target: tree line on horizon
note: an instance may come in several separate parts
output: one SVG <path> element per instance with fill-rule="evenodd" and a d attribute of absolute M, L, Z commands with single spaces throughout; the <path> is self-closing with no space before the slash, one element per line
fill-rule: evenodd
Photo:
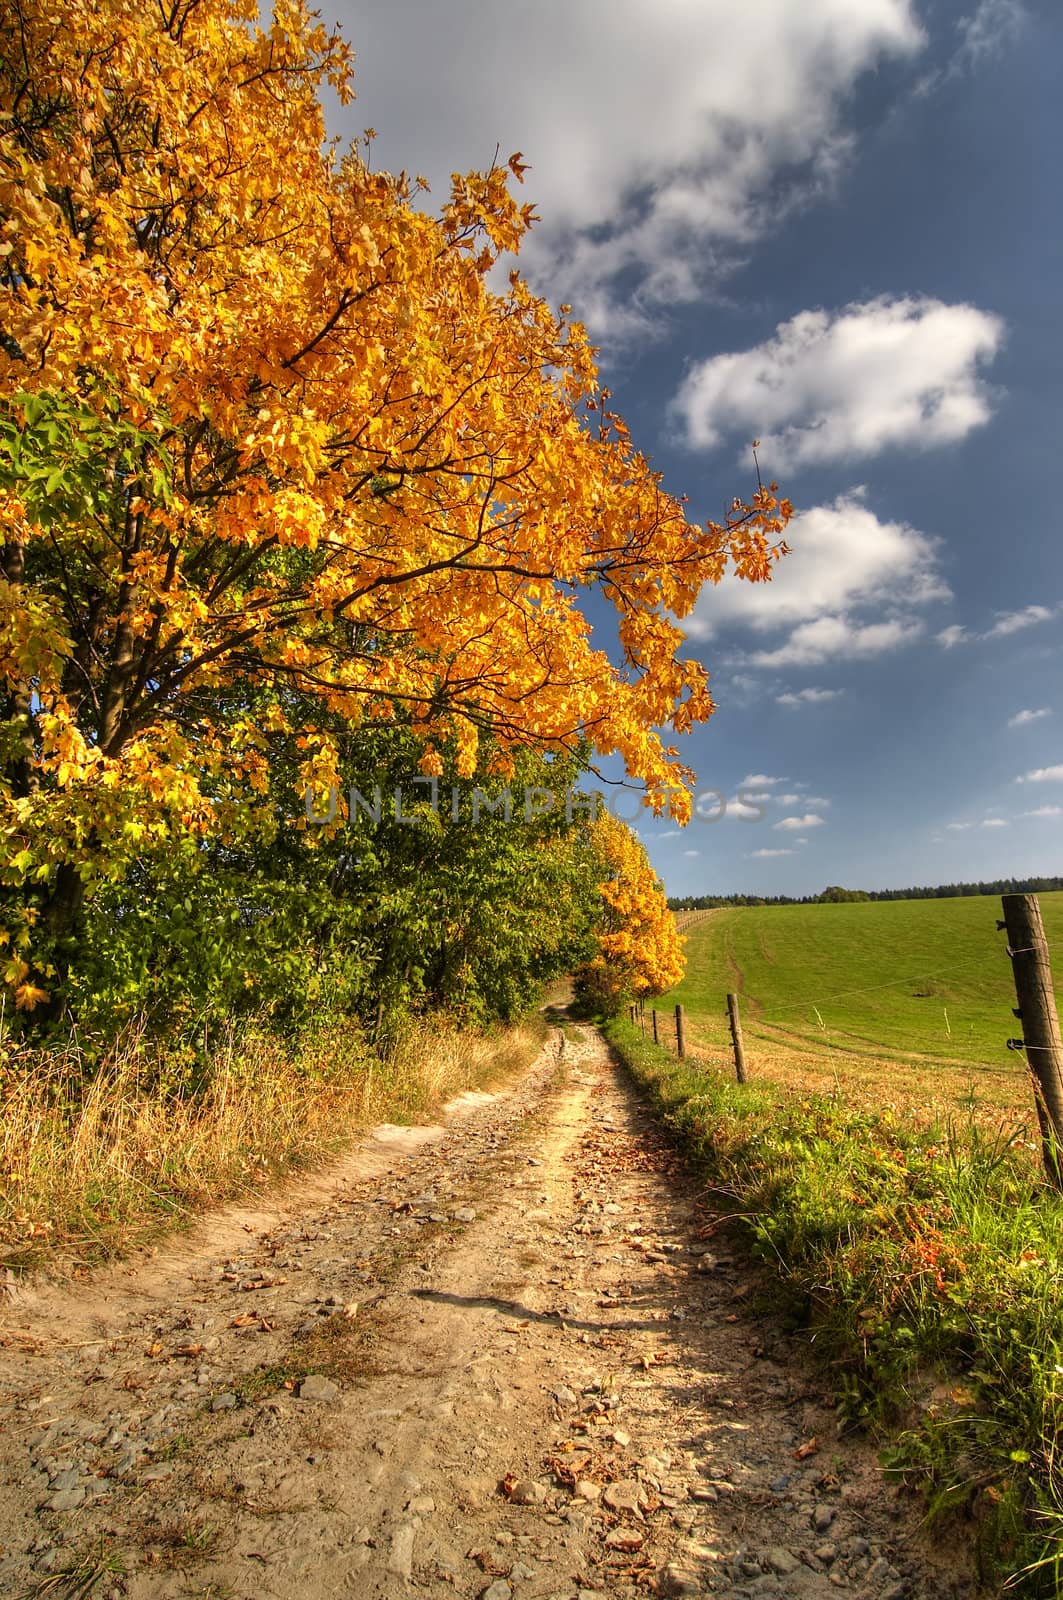
<path fill-rule="evenodd" d="M 802 896 L 741 894 L 668 897 L 668 905 L 675 912 L 735 906 L 764 906 L 932 899 L 1003 895 L 1011 893 L 1047 893 L 1063 890 L 1063 877 L 1042 876 L 1025 878 L 1009 878 L 879 890 L 850 889 L 831 885 L 818 894 Z"/>

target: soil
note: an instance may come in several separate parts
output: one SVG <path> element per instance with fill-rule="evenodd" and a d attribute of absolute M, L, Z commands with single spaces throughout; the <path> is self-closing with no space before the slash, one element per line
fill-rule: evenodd
<path fill-rule="evenodd" d="M 136 1261 L 22 1289 L 0 1311 L 0 1583 L 5 1594 L 185 1597 L 451 1596 L 503 1600 L 579 1600 L 630 1593 L 871 1600 L 956 1600 L 976 1594 L 968 1555 L 930 1544 L 913 1509 L 884 1479 L 869 1444 L 840 1434 L 803 1334 L 787 1328 L 769 1285 L 714 1214 L 593 1028 L 555 1035 L 536 1064 L 497 1094 L 463 1096 L 434 1128 L 380 1128 L 327 1173 L 274 1195 L 258 1210 L 229 1209 Z"/>

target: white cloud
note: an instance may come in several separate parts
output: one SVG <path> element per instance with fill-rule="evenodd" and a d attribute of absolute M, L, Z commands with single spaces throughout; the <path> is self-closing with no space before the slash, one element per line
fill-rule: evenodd
<path fill-rule="evenodd" d="M 775 831 L 794 831 L 807 830 L 824 825 L 824 819 L 816 814 L 810 813 L 799 817 L 795 816 L 787 817 L 774 824 Z"/>
<path fill-rule="evenodd" d="M 788 856 L 795 853 L 792 849 L 784 848 L 775 849 L 763 848 L 750 853 L 750 859 L 764 859 Z"/>
<path fill-rule="evenodd" d="M 1056 805 L 1044 805 L 1023 813 L 1027 817 L 1040 818 L 1057 817 L 1063 815 L 1063 807 Z"/>
<path fill-rule="evenodd" d="M 799 707 L 803 705 L 826 703 L 843 695 L 844 691 L 837 689 L 827 689 L 810 687 L 797 691 L 785 692 L 776 696 L 776 700 L 778 704 L 790 707 Z"/>
<path fill-rule="evenodd" d="M 762 774 L 752 774 L 746 776 L 738 787 L 742 790 L 768 788 L 786 782 L 785 778 L 778 777 Z"/>
<path fill-rule="evenodd" d="M 791 551 L 779 564 L 769 584 L 734 582 L 705 590 L 683 629 L 693 638 L 706 638 L 722 626 L 747 626 L 759 632 L 786 627 L 793 629 L 790 640 L 749 657 L 749 665 L 765 667 L 810 666 L 835 658 L 877 654 L 905 643 L 922 633 L 922 623 L 895 615 L 898 602 L 909 608 L 949 598 L 950 592 L 937 567 L 939 541 L 901 522 L 881 521 L 863 501 L 863 489 L 857 488 L 822 506 L 797 514 L 786 532 Z M 836 698 L 844 691 L 813 688 L 776 697 L 783 705 L 816 704 Z M 859 614 L 869 608 L 887 615 L 884 621 L 865 619 Z"/>
<path fill-rule="evenodd" d="M 966 831 L 972 828 L 974 824 L 970 822 L 951 822 L 946 825 L 950 831 Z"/>
<path fill-rule="evenodd" d="M 1000 828 L 1009 826 L 1008 820 L 997 817 L 992 817 L 983 820 L 980 825 L 982 828 Z"/>
<path fill-rule="evenodd" d="M 1016 779 L 1017 783 L 1063 781 L 1063 764 L 1049 767 L 1035 769 Z"/>
<path fill-rule="evenodd" d="M 1049 716 L 1052 714 L 1050 708 L 1040 708 L 1036 709 L 1025 709 L 1018 712 L 1009 718 L 1007 725 L 1014 728 L 1024 726 Z"/>
<path fill-rule="evenodd" d="M 701 853 L 698 849 L 690 849 L 683 852 L 684 856 L 690 858 L 700 857 Z"/>
<path fill-rule="evenodd" d="M 758 652 L 751 657 L 752 664 L 764 667 L 812 666 L 837 658 L 864 658 L 876 656 L 913 641 L 924 632 L 922 622 L 899 619 L 863 625 L 841 617 L 828 616 L 797 627 L 785 643 L 773 650 Z"/>
<path fill-rule="evenodd" d="M 828 798 L 820 796 L 806 795 L 804 798 L 804 804 L 815 807 L 830 807 L 832 801 Z"/>
<path fill-rule="evenodd" d="M 785 807 L 794 806 L 803 802 L 804 798 L 803 794 L 799 793 L 788 793 L 784 794 L 779 794 L 776 798 L 779 804 Z"/>
<path fill-rule="evenodd" d="M 667 829 L 659 833 L 653 834 L 651 837 L 656 840 L 662 840 L 680 836 L 682 831 L 679 829 Z"/>
<path fill-rule="evenodd" d="M 1007 636 L 1031 626 L 1050 620 L 1055 614 L 1055 609 L 1035 604 L 1017 611 L 998 614 L 997 620 L 982 637 L 987 639 Z"/>
<path fill-rule="evenodd" d="M 976 641 L 985 641 L 1009 636 L 1025 629 L 1048 621 L 1059 614 L 1059 608 L 1032 604 L 1014 611 L 997 613 L 995 622 L 982 632 L 975 632 L 963 625 L 955 624 L 945 628 L 936 635 L 938 643 L 945 649 L 951 649 L 962 643 Z"/>
<path fill-rule="evenodd" d="M 744 799 L 733 797 L 727 801 L 724 815 L 729 819 L 749 821 L 758 821 L 764 813 L 756 803 L 750 804 Z"/>
<path fill-rule="evenodd" d="M 445 198 L 451 172 L 489 164 L 497 143 L 503 157 L 520 148 L 531 165 L 519 198 L 535 203 L 542 218 L 521 259 L 534 279 L 560 299 L 570 299 L 597 333 L 637 329 L 656 319 L 660 305 L 701 295 L 799 200 L 830 185 L 853 151 L 845 117 L 859 78 L 888 59 L 914 59 L 926 42 L 910 0 L 769 0 L 736 10 L 731 0 L 612 0 L 608 7 L 542 0 L 533 5 L 496 5 L 483 0 L 401 0 L 385 6 L 361 0 L 330 0 L 325 19 L 340 15 L 357 56 L 356 103 L 329 120 L 347 135 L 375 125 L 374 164 L 427 175 L 438 200 Z"/>
<path fill-rule="evenodd" d="M 749 350 L 711 357 L 690 369 L 672 405 L 691 447 L 711 448 L 731 437 L 761 436 L 764 459 L 771 473 L 805 464 L 866 458 L 897 447 L 921 450 L 961 440 L 991 417 L 990 395 L 979 374 L 980 366 L 997 354 L 1005 329 L 1001 318 L 967 304 L 948 305 L 932 298 L 880 298 L 836 312 L 804 311 L 777 327 L 774 337 Z"/>

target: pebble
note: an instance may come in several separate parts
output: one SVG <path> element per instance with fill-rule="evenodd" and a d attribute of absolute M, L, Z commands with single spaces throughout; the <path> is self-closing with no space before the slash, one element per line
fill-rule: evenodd
<path fill-rule="evenodd" d="M 213 1397 L 210 1408 L 212 1412 L 220 1412 L 234 1408 L 238 1402 L 235 1394 L 230 1392 L 226 1392 Z"/>
<path fill-rule="evenodd" d="M 588 1502 L 597 1501 L 601 1495 L 601 1487 L 592 1481 L 585 1479 L 578 1479 L 573 1486 L 573 1494 L 576 1499 Z"/>
<path fill-rule="evenodd" d="M 832 1507 L 822 1505 L 816 1508 L 813 1520 L 815 1531 L 822 1534 L 828 1531 L 835 1519 L 836 1513 Z"/>
<path fill-rule="evenodd" d="M 497 1579 L 481 1592 L 480 1600 L 512 1600 L 513 1591 L 508 1581 L 504 1579 Z"/>
<path fill-rule="evenodd" d="M 679 1597 L 688 1597 L 701 1596 L 704 1592 L 701 1582 L 695 1574 L 676 1564 L 668 1564 L 663 1571 L 665 1592 L 669 1595 Z"/>
<path fill-rule="evenodd" d="M 454 1220 L 461 1223 L 471 1223 L 475 1221 L 477 1217 L 476 1211 L 468 1207 L 462 1207 L 456 1209 L 453 1213 Z"/>
<path fill-rule="evenodd" d="M 767 1561 L 773 1572 L 782 1576 L 786 1576 L 794 1572 L 800 1566 L 800 1562 L 790 1551 L 783 1547 L 777 1546 L 770 1549 L 767 1556 Z"/>
<path fill-rule="evenodd" d="M 522 1479 L 515 1484 L 509 1497 L 512 1503 L 519 1505 L 535 1506 L 543 1504 L 547 1498 L 546 1488 L 540 1483 L 533 1479 Z"/>
<path fill-rule="evenodd" d="M 640 1515 L 642 1507 L 646 1505 L 648 1496 L 642 1486 L 636 1480 L 619 1480 L 608 1485 L 602 1496 L 604 1504 L 612 1510 L 619 1512 L 627 1512 Z"/>
<path fill-rule="evenodd" d="M 388 1571 L 408 1581 L 412 1574 L 414 1545 L 417 1529 L 416 1523 L 407 1523 L 397 1529 L 392 1538 L 387 1564 Z"/>
<path fill-rule="evenodd" d="M 335 1382 L 319 1374 L 313 1374 L 301 1380 L 297 1391 L 300 1399 L 316 1403 L 331 1404 L 339 1400 L 341 1391 Z"/>
<path fill-rule="evenodd" d="M 56 1512 L 64 1512 L 74 1510 L 81 1506 L 87 1497 L 84 1488 L 67 1488 L 51 1496 L 45 1503 L 45 1509 Z"/>

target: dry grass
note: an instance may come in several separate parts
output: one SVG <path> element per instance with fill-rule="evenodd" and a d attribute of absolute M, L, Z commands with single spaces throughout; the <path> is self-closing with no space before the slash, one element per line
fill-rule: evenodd
<path fill-rule="evenodd" d="M 834 1093 L 855 1110 L 880 1110 L 889 1107 L 910 1122 L 924 1124 L 969 1116 L 987 1128 L 1035 1126 L 1035 1110 L 1024 1061 L 1016 1055 L 1014 1071 L 997 1071 L 959 1062 L 951 1066 L 938 1061 L 901 1060 L 849 1050 L 825 1033 L 822 1048 L 814 1049 L 775 1037 L 764 1024 L 743 1030 L 749 1080 L 766 1079 L 799 1093 Z M 688 1052 L 730 1077 L 733 1072 L 732 1048 L 726 1020 L 687 1019 Z M 671 1040 L 670 1029 L 661 1036 Z"/>
<path fill-rule="evenodd" d="M 545 1026 L 538 1020 L 485 1037 L 462 1030 L 443 1018 L 409 1022 L 386 1058 L 374 1053 L 354 1026 L 322 1032 L 293 1051 L 268 1033 L 250 1029 L 230 1037 L 213 1053 L 196 1091 L 176 1086 L 165 1058 L 134 1033 L 97 1067 L 86 1062 L 75 1043 L 62 1050 L 9 1052 L 0 1062 L 0 1264 L 18 1270 L 63 1253 L 97 1259 L 116 1254 L 164 1225 L 179 1223 L 210 1206 L 257 1189 L 281 1174 L 319 1164 L 344 1147 L 360 1130 L 377 1121 L 416 1121 L 462 1090 L 483 1085 L 528 1063 L 541 1047 Z"/>

